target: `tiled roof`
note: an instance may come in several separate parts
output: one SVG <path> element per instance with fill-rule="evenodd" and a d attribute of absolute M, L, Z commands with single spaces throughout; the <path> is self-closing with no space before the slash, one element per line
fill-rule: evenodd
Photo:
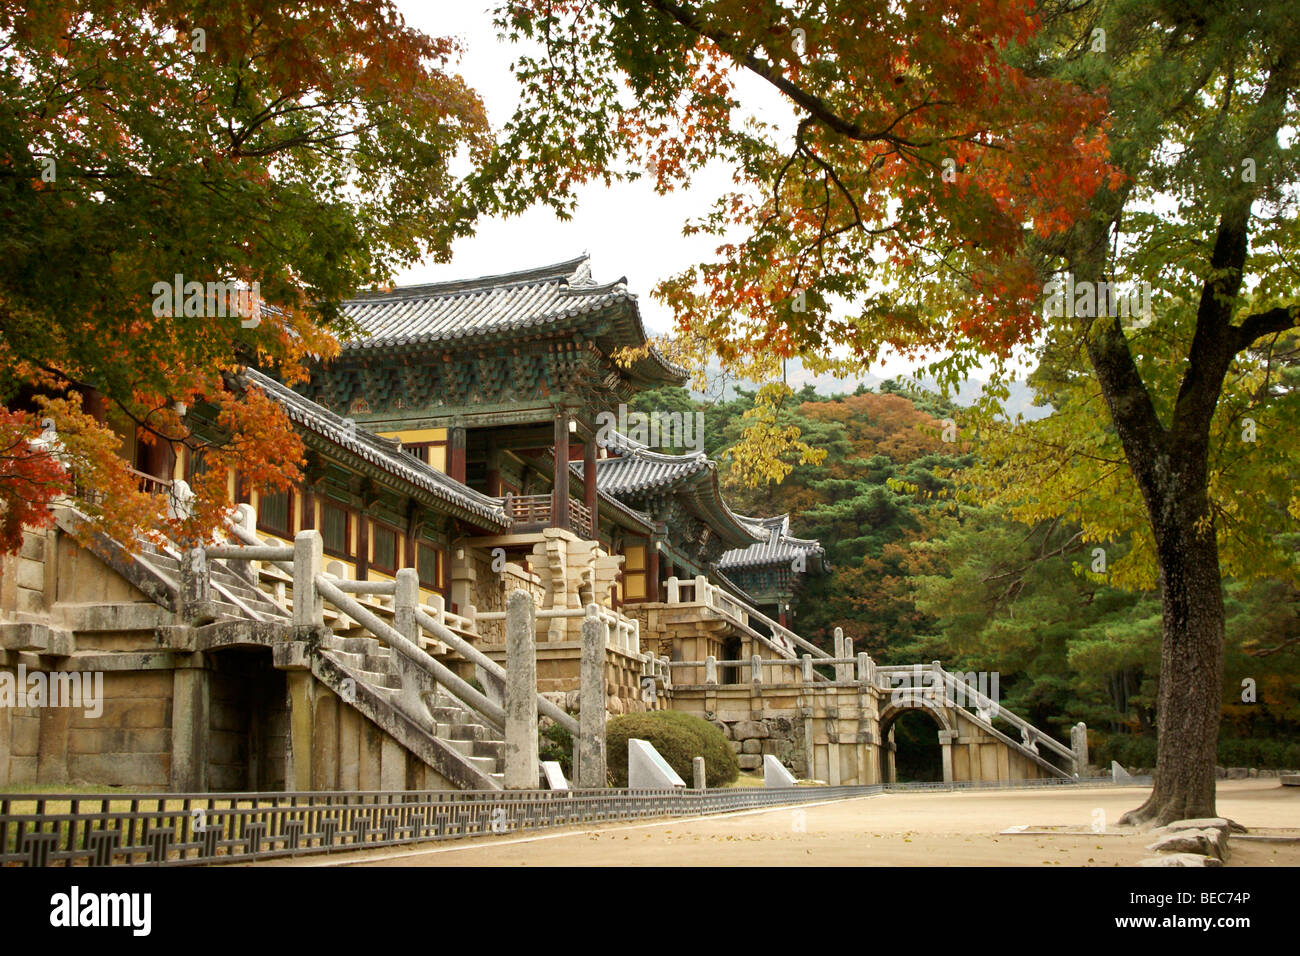
<path fill-rule="evenodd" d="M 670 491 L 681 496 L 695 512 L 730 543 L 739 545 L 761 538 L 762 532 L 745 523 L 727 505 L 721 496 L 717 476 L 717 465 L 702 452 L 685 455 L 669 455 L 655 452 L 615 431 L 605 446 L 621 454 L 597 460 L 597 490 L 622 499 L 637 499 L 653 494 Z M 580 475 L 583 463 L 574 463 Z"/>
<path fill-rule="evenodd" d="M 722 569 L 735 569 L 776 564 L 790 564 L 802 553 L 808 565 L 819 564 L 824 560 L 825 552 L 820 542 L 812 539 L 801 539 L 789 535 L 789 515 L 785 514 L 768 518 L 741 518 L 742 522 L 752 530 L 765 536 L 765 540 L 744 548 L 731 550 L 724 553 L 716 565 Z"/>
<path fill-rule="evenodd" d="M 643 450 L 616 457 L 597 459 L 597 479 L 598 487 L 612 494 L 641 494 L 672 485 L 709 467 L 710 461 L 702 452 L 684 456 L 671 456 Z"/>
<path fill-rule="evenodd" d="M 500 499 L 492 498 L 470 488 L 408 454 L 401 451 L 397 442 L 377 436 L 355 423 L 348 421 L 264 374 L 250 368 L 245 370 L 246 379 L 280 404 L 293 422 L 394 476 L 465 513 L 466 517 L 503 530 L 512 523 Z"/>
<path fill-rule="evenodd" d="M 601 313 L 615 320 L 608 341 L 601 344 L 610 350 L 620 346 L 640 347 L 647 341 L 635 295 L 628 291 L 625 278 L 602 285 L 592 280 L 589 258 L 585 255 L 544 267 L 462 281 L 415 285 L 360 295 L 343 303 L 344 314 L 360 328 L 361 336 L 343 344 L 344 350 L 360 352 L 433 344 L 448 346 L 471 340 L 516 335 L 527 330 L 571 326 L 587 315 Z M 654 348 L 635 365 L 639 373 L 659 381 L 684 381 L 687 373 L 667 360 Z"/>

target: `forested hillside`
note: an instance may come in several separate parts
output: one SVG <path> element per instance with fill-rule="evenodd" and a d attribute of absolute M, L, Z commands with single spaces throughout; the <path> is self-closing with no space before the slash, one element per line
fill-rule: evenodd
<path fill-rule="evenodd" d="M 802 441 L 827 453 L 820 465 L 793 465 L 785 480 L 751 487 L 738 480 L 728 451 L 740 440 L 753 399 L 747 392 L 728 402 L 696 405 L 681 388 L 641 394 L 633 407 L 642 411 L 703 411 L 705 450 L 721 462 L 724 486 L 733 509 L 752 516 L 791 512 L 793 534 L 820 539 L 827 551 L 831 574 L 811 581 L 800 597 L 795 616 L 799 632 L 826 647 L 837 624 L 881 664 L 940 660 L 953 669 L 999 672 L 1003 704 L 1065 739 L 1068 726 L 1081 719 L 1092 729 L 1094 760 L 1148 767 L 1154 765 L 1156 684 L 1160 657 L 1161 611 L 1158 592 L 1120 589 L 1105 582 L 1106 565 L 1123 560 L 1125 545 L 1108 544 L 1103 557 L 1082 541 L 1078 529 L 1058 520 L 1023 526 L 971 495 L 961 480 L 979 453 L 947 428 L 958 411 L 937 397 L 889 382 L 826 399 L 807 387 L 783 402 L 777 424 L 797 427 Z M 1234 766 L 1300 766 L 1300 594 L 1280 581 L 1226 584 L 1227 654 L 1219 761 Z"/>

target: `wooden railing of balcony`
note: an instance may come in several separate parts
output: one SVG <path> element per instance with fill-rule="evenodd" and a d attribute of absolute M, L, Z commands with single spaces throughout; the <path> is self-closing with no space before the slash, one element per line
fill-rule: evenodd
<path fill-rule="evenodd" d="M 559 527 L 555 522 L 553 494 L 542 495 L 511 496 L 506 499 L 506 510 L 516 525 L 525 530 L 540 528 Z M 591 520 L 591 511 L 580 501 L 570 498 L 569 507 L 570 516 L 567 529 L 584 538 L 590 538 Z"/>

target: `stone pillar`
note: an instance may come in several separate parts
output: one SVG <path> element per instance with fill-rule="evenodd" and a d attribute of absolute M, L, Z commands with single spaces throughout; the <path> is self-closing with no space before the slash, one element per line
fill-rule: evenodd
<path fill-rule="evenodd" d="M 940 730 L 938 735 L 942 750 L 943 781 L 947 783 L 953 783 L 953 770 L 952 749 L 953 743 L 957 736 L 957 731 Z"/>
<path fill-rule="evenodd" d="M 1086 724 L 1082 721 L 1071 727 L 1071 748 L 1074 754 L 1075 768 L 1075 775 L 1080 776 L 1085 772 L 1089 761 L 1087 734 Z"/>
<path fill-rule="evenodd" d="M 715 655 L 708 655 L 705 661 L 705 684 L 717 685 L 717 664 Z"/>
<path fill-rule="evenodd" d="M 814 731 L 813 706 L 800 706 L 803 728 L 803 746 L 804 764 L 803 777 L 812 779 L 816 776 L 815 768 Z"/>
<path fill-rule="evenodd" d="M 569 503 L 569 444 L 568 415 L 562 411 L 556 415 L 554 422 L 554 461 L 553 484 L 553 527 L 569 529 L 570 512 Z"/>
<path fill-rule="evenodd" d="M 754 684 L 763 684 L 762 658 L 757 653 L 751 656 L 751 679 Z"/>
<path fill-rule="evenodd" d="M 582 644 L 580 674 L 580 705 L 578 751 L 578 787 L 582 789 L 605 788 L 607 784 L 605 727 L 606 719 L 605 670 L 607 625 L 598 618 L 598 607 L 589 604 L 582 626 Z"/>
<path fill-rule="evenodd" d="M 808 653 L 804 653 L 801 658 L 802 662 L 802 670 L 801 675 L 803 683 L 810 684 L 814 681 L 814 675 L 811 655 Z"/>
<path fill-rule="evenodd" d="M 323 541 L 319 532 L 315 530 L 303 530 L 294 537 L 294 591 L 293 612 L 294 624 L 299 626 L 324 627 L 323 600 L 316 587 L 315 578 L 322 571 L 323 557 Z"/>
<path fill-rule="evenodd" d="M 844 633 L 842 627 L 836 627 L 833 632 L 834 644 L 834 655 L 837 659 L 845 657 L 845 642 Z M 840 681 L 845 680 L 844 665 L 837 663 L 834 666 L 834 676 L 836 681 Z"/>
<path fill-rule="evenodd" d="M 859 652 L 857 655 L 857 679 L 860 684 L 870 684 L 870 656 L 865 652 Z"/>
<path fill-rule="evenodd" d="M 697 790 L 702 790 L 706 789 L 706 770 L 704 757 L 697 756 L 692 759 L 693 779 L 693 788 Z"/>
<path fill-rule="evenodd" d="M 535 637 L 535 606 L 531 594 L 522 588 L 509 592 L 506 609 L 505 770 L 505 789 L 536 789 L 539 783 L 538 768 L 539 764 Z"/>
<path fill-rule="evenodd" d="M 591 438 L 584 443 L 584 503 L 590 514 L 591 525 L 589 538 L 594 541 L 599 541 L 598 529 L 599 525 L 598 503 L 596 479 L 597 473 L 595 439 Z"/>
<path fill-rule="evenodd" d="M 288 689 L 289 711 L 289 754 L 286 763 L 285 787 L 290 790 L 309 791 L 313 789 L 312 774 L 314 715 L 314 678 L 309 670 L 289 670 L 286 674 Z M 295 599 L 295 610 L 298 603 Z"/>
<path fill-rule="evenodd" d="M 189 666 L 177 665 L 173 672 L 173 697 L 172 706 L 170 788 L 174 792 L 205 792 L 208 788 L 207 776 L 208 760 L 207 744 L 209 737 L 209 689 L 208 674 L 202 665 L 203 655 L 195 653 Z"/>

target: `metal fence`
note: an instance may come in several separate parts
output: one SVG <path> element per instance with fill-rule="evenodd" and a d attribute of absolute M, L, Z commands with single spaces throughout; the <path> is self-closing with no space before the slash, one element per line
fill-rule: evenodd
<path fill-rule="evenodd" d="M 446 791 L 106 795 L 42 794 L 0 795 L 0 866 L 173 865 L 246 862 L 288 856 L 373 848 L 485 835 L 501 835 L 551 827 L 604 823 L 658 817 L 680 817 L 863 796 L 881 792 L 881 788 L 845 786 L 774 789 L 521 791 L 458 792 Z"/>
<path fill-rule="evenodd" d="M 626 790 L 525 791 L 408 791 L 198 794 L 0 794 L 0 866 L 128 866 L 250 862 L 283 857 L 416 844 L 424 842 L 652 818 L 683 817 L 852 798 L 891 792 L 1111 785 L 1109 777 L 1069 781 L 1050 779 L 1003 783 L 905 783 L 863 786 L 632 791 Z M 1148 778 L 1137 778 L 1132 784 L 1150 783 Z"/>

